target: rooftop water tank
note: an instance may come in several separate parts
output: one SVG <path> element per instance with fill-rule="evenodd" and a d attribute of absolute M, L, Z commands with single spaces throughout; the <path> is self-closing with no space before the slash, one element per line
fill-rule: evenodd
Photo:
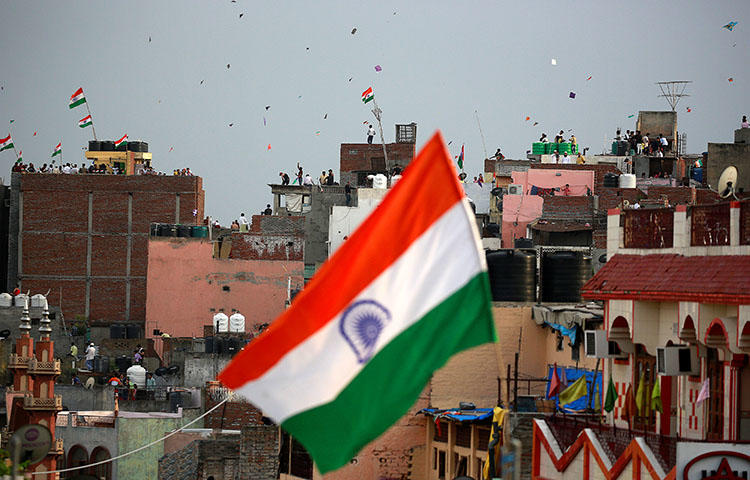
<path fill-rule="evenodd" d="M 368 179 L 372 180 L 372 187 L 378 189 L 387 189 L 387 177 L 382 174 L 377 174 L 375 175 L 368 175 Z"/>
<path fill-rule="evenodd" d="M 129 380 L 136 384 L 138 388 L 146 388 L 146 372 L 145 368 L 139 365 L 133 365 L 127 369 L 127 376 Z"/>
<path fill-rule="evenodd" d="M 0 307 L 8 307 L 12 306 L 13 302 L 13 296 L 8 293 L 4 293 L 0 294 Z"/>
<path fill-rule="evenodd" d="M 218 312 L 220 313 L 215 314 L 213 318 L 213 324 L 215 331 L 220 332 L 229 332 L 229 319 L 227 315 L 222 312 Z"/>
<path fill-rule="evenodd" d="M 622 174 L 619 178 L 619 188 L 636 188 L 636 175 L 632 174 Z"/>
<path fill-rule="evenodd" d="M 46 298 L 44 295 L 40 294 L 36 294 L 31 297 L 31 301 L 30 305 L 31 307 L 44 308 L 46 305 Z"/>
<path fill-rule="evenodd" d="M 18 307 L 22 307 L 26 306 L 26 303 L 29 299 L 27 295 L 22 293 L 20 294 L 15 296 L 14 301 L 14 305 Z"/>
<path fill-rule="evenodd" d="M 567 251 L 546 252 L 542 259 L 542 302 L 549 302 L 576 303 L 581 302 L 580 289 L 592 275 L 592 264 L 591 257 L 585 255 L 581 252 Z"/>
<path fill-rule="evenodd" d="M 494 251 L 488 251 L 486 255 L 491 292 L 493 301 L 535 302 L 536 298 L 536 252 L 532 250 L 521 250 L 505 249 Z"/>
<path fill-rule="evenodd" d="M 393 175 L 391 178 L 391 187 L 395 186 L 395 185 L 402 177 L 402 175 Z"/>
<path fill-rule="evenodd" d="M 238 312 L 236 312 L 229 317 L 229 332 L 240 332 L 245 333 L 245 316 Z"/>

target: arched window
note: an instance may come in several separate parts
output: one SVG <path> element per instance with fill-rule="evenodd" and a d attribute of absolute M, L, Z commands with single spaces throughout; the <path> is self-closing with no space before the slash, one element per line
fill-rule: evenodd
<path fill-rule="evenodd" d="M 76 467 L 86 465 L 89 463 L 89 458 L 87 450 L 83 446 L 79 445 L 75 445 L 68 450 L 67 463 L 68 468 Z"/>
<path fill-rule="evenodd" d="M 88 473 L 98 479 L 111 480 L 111 467 L 112 463 L 109 462 L 104 464 L 91 467 Z M 95 463 L 112 458 L 107 448 L 98 445 L 92 452 L 90 460 L 90 463 Z"/>

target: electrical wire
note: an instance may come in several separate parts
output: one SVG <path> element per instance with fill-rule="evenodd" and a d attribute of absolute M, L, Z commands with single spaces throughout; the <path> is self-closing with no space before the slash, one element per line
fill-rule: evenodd
<path fill-rule="evenodd" d="M 178 433 L 193 424 L 218 408 L 227 402 L 229 398 L 226 398 L 200 416 L 166 435 L 158 439 L 136 449 L 109 459 L 81 466 L 50 471 L 36 472 L 28 472 L 32 475 L 44 475 L 52 473 L 60 473 L 84 469 L 108 463 L 133 454 L 150 447 Z"/>

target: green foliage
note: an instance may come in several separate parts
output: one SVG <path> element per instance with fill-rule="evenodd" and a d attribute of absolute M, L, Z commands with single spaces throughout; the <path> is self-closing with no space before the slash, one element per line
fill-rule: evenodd
<path fill-rule="evenodd" d="M 7 450 L 0 449 L 0 475 L 10 475 L 11 473 L 12 463 L 9 452 L 5 451 Z M 29 466 L 29 462 L 26 461 L 19 464 L 18 467 L 19 467 L 18 471 L 22 472 Z"/>

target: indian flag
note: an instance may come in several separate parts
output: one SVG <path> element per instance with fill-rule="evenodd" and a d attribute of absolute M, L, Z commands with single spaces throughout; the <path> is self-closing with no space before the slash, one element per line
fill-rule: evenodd
<path fill-rule="evenodd" d="M 324 265 L 286 311 L 279 316 L 263 334 L 254 340 L 218 375 L 221 382 L 247 398 L 305 446 L 322 474 L 347 464 L 357 452 L 396 422 L 414 403 L 434 371 L 444 365 L 453 354 L 496 339 L 490 305 L 491 300 L 486 265 L 474 217 L 462 189 L 441 134 L 437 132 L 405 171 L 404 175 L 374 211 Z"/>
<path fill-rule="evenodd" d="M 126 134 L 120 139 L 115 141 L 115 149 L 124 143 L 127 144 L 128 138 L 127 134 Z"/>
<path fill-rule="evenodd" d="M 1 138 L 0 141 L 0 152 L 5 150 L 14 148 L 14 145 L 10 134 L 5 138 Z"/>
<path fill-rule="evenodd" d="M 362 99 L 363 103 L 367 103 L 372 100 L 374 100 L 374 95 L 373 91 L 371 87 L 370 87 L 362 93 Z"/>
<path fill-rule="evenodd" d="M 72 94 L 70 99 L 69 106 L 70 109 L 74 108 L 86 102 L 83 92 L 82 88 L 80 88 Z"/>
<path fill-rule="evenodd" d="M 88 115 L 79 121 L 78 125 L 80 128 L 84 128 L 92 125 L 92 119 L 90 115 Z"/>
<path fill-rule="evenodd" d="M 53 152 L 51 156 L 52 157 L 54 157 L 58 155 L 61 155 L 62 153 L 61 143 L 58 143 Z"/>
<path fill-rule="evenodd" d="M 22 163 L 23 159 L 22 158 L 22 151 L 19 151 L 18 154 L 16 162 L 16 164 L 21 163 Z"/>

